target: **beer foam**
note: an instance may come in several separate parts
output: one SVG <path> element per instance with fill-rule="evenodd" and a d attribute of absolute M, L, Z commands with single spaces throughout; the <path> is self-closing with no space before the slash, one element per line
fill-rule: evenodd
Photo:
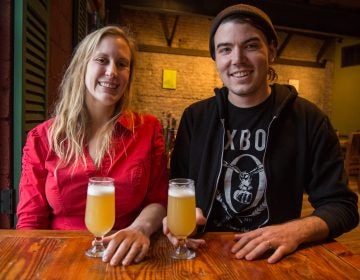
<path fill-rule="evenodd" d="M 175 197 L 185 197 L 194 196 L 195 194 L 194 190 L 190 189 L 182 188 L 174 188 L 170 187 L 168 193 L 170 196 Z"/>
<path fill-rule="evenodd" d="M 98 187 L 90 185 L 87 191 L 88 195 L 97 196 L 103 195 L 110 194 L 114 193 L 114 186 L 104 186 Z"/>

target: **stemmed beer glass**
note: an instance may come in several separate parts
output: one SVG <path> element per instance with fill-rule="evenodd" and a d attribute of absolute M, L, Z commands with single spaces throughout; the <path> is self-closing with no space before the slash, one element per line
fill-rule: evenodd
<path fill-rule="evenodd" d="M 196 255 L 195 251 L 190 250 L 186 245 L 186 238 L 194 231 L 196 224 L 195 192 L 194 181 L 190 179 L 180 178 L 169 180 L 167 217 L 168 227 L 171 233 L 179 239 L 179 246 L 171 253 L 171 257 L 175 259 L 193 259 Z"/>
<path fill-rule="evenodd" d="M 115 194 L 114 179 L 109 177 L 94 177 L 89 179 L 87 194 L 85 218 L 85 223 L 87 228 L 95 237 L 93 246 L 85 252 L 85 255 L 91 257 L 102 257 L 105 250 L 103 243 L 103 236 L 111 230 L 115 221 Z"/>

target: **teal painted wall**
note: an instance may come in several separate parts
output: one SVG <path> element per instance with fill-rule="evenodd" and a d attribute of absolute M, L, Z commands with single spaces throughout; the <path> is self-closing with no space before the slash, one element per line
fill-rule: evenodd
<path fill-rule="evenodd" d="M 341 67 L 341 49 L 346 46 L 352 46 L 350 45 L 360 44 L 360 38 L 344 38 L 341 43 L 336 43 L 334 70 L 333 91 L 333 109 L 331 117 L 334 127 L 339 130 L 340 134 L 345 134 L 347 135 L 352 132 L 360 129 L 360 65 L 345 67 Z"/>

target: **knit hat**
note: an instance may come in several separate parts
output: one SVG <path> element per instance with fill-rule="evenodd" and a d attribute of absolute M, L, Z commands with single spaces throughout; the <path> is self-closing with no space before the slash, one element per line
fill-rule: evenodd
<path fill-rule="evenodd" d="M 250 5 L 242 4 L 238 4 L 236 5 L 230 6 L 221 11 L 217 16 L 213 19 L 210 31 L 209 47 L 211 56 L 215 61 L 215 55 L 214 36 L 219 26 L 224 19 L 230 16 L 234 15 L 238 15 L 240 18 L 249 19 L 254 26 L 262 31 L 265 35 L 269 43 L 273 41 L 276 47 L 278 43 L 278 39 L 277 34 L 271 21 L 268 15 L 264 12 L 258 8 Z"/>

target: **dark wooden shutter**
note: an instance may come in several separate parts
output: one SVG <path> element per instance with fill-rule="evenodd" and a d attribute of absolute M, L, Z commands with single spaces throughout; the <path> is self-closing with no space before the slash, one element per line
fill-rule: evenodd
<path fill-rule="evenodd" d="M 74 23 L 73 40 L 73 47 L 75 48 L 80 41 L 86 36 L 88 32 L 87 28 L 88 24 L 87 9 L 87 0 L 78 0 L 73 2 L 73 19 Z"/>
<path fill-rule="evenodd" d="M 48 51 L 49 47 L 48 38 L 49 29 L 48 24 L 49 9 L 50 1 L 42 0 L 16 0 L 14 7 L 14 101 L 14 187 L 17 191 L 21 169 L 22 148 L 26 139 L 27 132 L 40 123 L 47 119 L 47 89 Z"/>
<path fill-rule="evenodd" d="M 47 82 L 48 46 L 48 10 L 47 1 L 28 1 L 25 20 L 24 33 L 25 38 L 24 47 L 24 69 L 23 73 L 24 77 L 24 109 L 24 132 L 26 133 L 36 125 L 44 121 L 47 117 Z"/>

